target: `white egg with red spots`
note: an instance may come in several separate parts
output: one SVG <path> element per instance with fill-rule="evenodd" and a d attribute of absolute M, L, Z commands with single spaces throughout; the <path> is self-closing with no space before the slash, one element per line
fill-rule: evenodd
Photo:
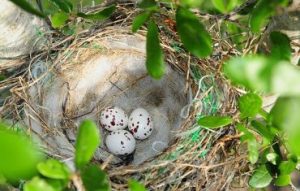
<path fill-rule="evenodd" d="M 132 134 L 128 131 L 124 130 L 115 130 L 117 131 L 110 132 L 109 135 L 107 135 L 105 142 L 109 152 L 116 155 L 127 155 L 133 153 L 135 149 L 136 145 L 136 141 Z"/>
<path fill-rule="evenodd" d="M 100 120 L 101 126 L 110 131 L 114 131 L 127 128 L 128 122 L 128 117 L 124 111 L 120 108 L 116 107 L 111 107 L 104 109 L 101 113 Z"/>
<path fill-rule="evenodd" d="M 135 138 L 138 139 L 142 140 L 148 138 L 151 134 L 153 130 L 153 122 L 152 118 L 148 112 L 145 109 L 141 108 L 136 108 L 131 114 L 129 118 L 128 125 L 129 130 L 130 130 Z"/>

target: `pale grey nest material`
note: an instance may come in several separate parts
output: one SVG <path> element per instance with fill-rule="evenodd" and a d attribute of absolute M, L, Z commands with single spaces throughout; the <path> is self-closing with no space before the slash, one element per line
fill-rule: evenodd
<path fill-rule="evenodd" d="M 136 150 L 132 164 L 140 164 L 146 160 L 151 159 L 165 150 L 171 142 L 174 136 L 172 132 L 178 130 L 183 120 L 180 116 L 181 109 L 187 104 L 187 96 L 184 91 L 185 87 L 185 77 L 177 71 L 168 66 L 164 77 L 160 80 L 155 80 L 147 75 L 145 64 L 145 38 L 141 35 L 132 35 L 120 28 L 112 28 L 107 31 L 114 31 L 114 34 L 105 32 L 97 34 L 84 42 L 77 42 L 83 46 L 78 46 L 74 49 L 69 49 L 62 53 L 60 58 L 62 62 L 55 66 L 56 70 L 49 73 L 47 78 L 42 79 L 30 89 L 30 107 L 25 108 L 28 124 L 36 134 L 42 137 L 42 141 L 52 155 L 59 156 L 65 159 L 72 157 L 73 155 L 76 131 L 79 124 L 83 119 L 92 119 L 99 125 L 103 139 L 106 133 L 100 126 L 99 121 L 100 112 L 106 107 L 111 106 L 117 106 L 123 108 L 129 116 L 131 111 L 138 107 L 143 107 L 152 115 L 154 122 L 154 131 L 148 140 L 138 141 Z M 97 152 L 95 158 L 99 160 L 106 160 L 110 155 L 106 150 L 105 145 L 102 145 Z M 37 77 L 39 72 L 41 72 L 41 66 L 46 66 L 47 64 L 36 63 L 32 70 L 32 76 Z M 121 161 L 117 156 L 112 162 L 117 163 Z"/>
<path fill-rule="evenodd" d="M 33 51 L 40 48 L 45 41 L 43 34 L 47 29 L 45 22 L 41 19 L 26 12 L 22 10 L 8 0 L 1 0 L 0 5 L 0 64 L 3 63 L 5 58 L 11 58 L 31 53 Z"/>

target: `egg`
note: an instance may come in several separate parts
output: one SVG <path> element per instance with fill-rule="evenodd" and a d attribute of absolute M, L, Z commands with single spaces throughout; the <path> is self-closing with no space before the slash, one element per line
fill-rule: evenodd
<path fill-rule="evenodd" d="M 151 134 L 153 130 L 153 121 L 150 115 L 145 109 L 141 108 L 136 108 L 131 114 L 129 118 L 128 127 L 129 129 L 132 133 L 135 138 L 141 140 L 148 138 Z"/>
<path fill-rule="evenodd" d="M 110 132 L 109 135 L 107 135 L 105 142 L 109 152 L 116 155 L 127 155 L 133 153 L 135 149 L 136 145 L 136 141 L 133 136 L 129 131 L 123 130 L 115 130 L 117 131 Z"/>
<path fill-rule="evenodd" d="M 120 108 L 116 107 L 110 107 L 105 109 L 101 112 L 100 119 L 101 126 L 108 130 L 109 131 L 114 131 L 127 128 L 128 122 L 128 117 L 124 111 Z"/>

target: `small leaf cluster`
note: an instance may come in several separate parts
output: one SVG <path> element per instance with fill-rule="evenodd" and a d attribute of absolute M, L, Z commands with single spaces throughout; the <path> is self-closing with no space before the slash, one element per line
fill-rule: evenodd
<path fill-rule="evenodd" d="M 75 156 L 74 160 L 75 170 L 59 160 L 51 158 L 46 159 L 45 155 L 43 153 L 38 147 L 38 145 L 33 143 L 31 139 L 27 135 L 12 131 L 6 124 L 0 122 L 0 150 L 1 154 L 0 161 L 0 185 L 11 184 L 17 186 L 20 180 L 27 180 L 23 186 L 23 191 L 66 191 L 81 190 L 83 189 L 87 191 L 107 191 L 111 190 L 110 187 L 109 179 L 105 171 L 103 171 L 99 165 L 90 162 L 96 150 L 101 143 L 99 130 L 95 123 L 90 120 L 84 120 L 79 127 L 75 148 Z M 129 180 L 128 184 L 131 191 L 146 191 L 145 187 L 141 184 L 134 180 Z"/>
<path fill-rule="evenodd" d="M 11 1 L 20 7 L 24 10 L 39 17 L 45 18 L 49 17 L 51 25 L 54 29 L 59 29 L 65 34 L 69 34 L 71 30 L 73 30 L 76 26 L 76 18 L 80 17 L 87 20 L 94 21 L 101 21 L 107 19 L 115 11 L 116 7 L 115 5 L 111 5 L 99 11 L 94 12 L 90 13 L 85 13 L 77 9 L 78 4 L 78 0 L 49 0 L 35 1 L 38 3 L 30 3 L 26 0 L 9 0 Z M 90 0 L 85 0 L 80 3 L 85 3 L 93 2 Z M 96 0 L 98 4 L 102 2 L 102 0 Z"/>
<path fill-rule="evenodd" d="M 249 185 L 255 188 L 263 188 L 267 186 L 272 182 L 278 186 L 285 186 L 291 184 L 291 173 L 298 169 L 295 168 L 299 162 L 300 151 L 299 147 L 300 127 L 300 120 L 299 116 L 300 108 L 300 97 L 299 86 L 293 85 L 294 80 L 298 81 L 300 77 L 299 69 L 290 63 L 291 52 L 290 41 L 287 36 L 279 32 L 271 32 L 270 39 L 272 45 L 270 54 L 264 55 L 257 55 L 233 58 L 226 62 L 224 66 L 224 74 L 231 80 L 233 84 L 248 88 L 249 92 L 239 98 L 238 103 L 239 115 L 238 119 L 232 120 L 228 117 L 212 116 L 206 116 L 198 120 L 199 125 L 209 128 L 218 128 L 227 125 L 231 123 L 235 126 L 237 131 L 241 134 L 240 141 L 247 144 L 249 161 L 256 166 L 253 174 L 249 181 Z M 265 111 L 262 107 L 262 99 L 254 91 L 262 93 L 276 93 L 279 97 L 270 112 Z"/>
<path fill-rule="evenodd" d="M 173 19 L 176 24 L 176 30 L 186 50 L 199 58 L 204 58 L 211 55 L 213 51 L 213 43 L 212 38 L 205 26 L 200 20 L 198 16 L 191 9 L 202 9 L 208 6 L 212 8 L 215 12 L 224 14 L 224 18 L 228 17 L 232 11 L 246 1 L 240 0 L 214 0 L 210 2 L 209 1 L 195 0 L 188 0 L 172 1 L 164 0 L 160 1 L 150 0 L 144 0 L 139 3 L 139 7 L 143 10 L 140 14 L 135 17 L 132 24 L 132 31 L 137 32 L 146 23 L 148 27 L 147 42 L 147 52 L 146 64 L 149 75 L 156 79 L 160 79 L 163 75 L 165 71 L 164 57 L 159 38 L 159 32 L 155 23 L 155 19 L 161 14 L 161 6 L 170 7 L 176 9 L 175 17 Z M 251 4 L 238 12 L 240 14 L 249 14 L 249 25 L 253 33 L 258 33 L 262 27 L 266 25 L 268 19 L 276 13 L 275 10 L 279 7 L 286 6 L 288 2 L 287 0 L 276 1 L 260 0 L 259 1 Z M 225 27 L 228 32 L 236 33 L 242 31 L 234 22 L 225 22 Z M 240 37 L 236 37 L 232 39 L 240 43 L 243 39 Z"/>

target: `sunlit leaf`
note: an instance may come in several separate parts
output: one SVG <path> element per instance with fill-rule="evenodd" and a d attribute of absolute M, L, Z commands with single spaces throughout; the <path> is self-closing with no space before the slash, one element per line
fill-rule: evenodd
<path fill-rule="evenodd" d="M 179 7 L 176 12 L 176 18 L 177 30 L 181 39 L 181 40 L 184 45 L 186 49 L 196 56 L 200 58 L 202 58 L 210 55 L 212 51 L 212 40 L 209 34 L 206 30 L 203 24 L 201 23 L 196 15 L 187 9 L 180 7 Z"/>
<path fill-rule="evenodd" d="M 251 177 L 249 181 L 249 185 L 254 188 L 263 188 L 267 186 L 271 183 L 272 179 L 272 177 L 268 171 L 265 165 L 261 165 L 261 166 L 257 168 Z"/>
<path fill-rule="evenodd" d="M 212 1 L 214 5 L 219 11 L 223 13 L 227 13 L 231 11 L 239 4 L 239 0 L 212 0 Z"/>
<path fill-rule="evenodd" d="M 266 154 L 266 156 L 267 162 L 268 160 L 271 164 L 276 165 L 279 163 L 280 159 L 278 154 L 276 153 L 270 153 Z"/>
<path fill-rule="evenodd" d="M 291 182 L 291 176 L 289 175 L 282 175 L 278 176 L 275 180 L 275 182 L 274 182 L 276 186 L 286 186 L 290 184 Z"/>
<path fill-rule="evenodd" d="M 38 170 L 43 176 L 54 179 L 68 179 L 70 175 L 70 171 L 66 165 L 54 159 L 50 159 L 44 162 L 39 163 L 37 167 Z"/>
<path fill-rule="evenodd" d="M 54 188 L 43 179 L 38 177 L 34 177 L 31 181 L 27 182 L 26 183 L 24 186 L 24 191 L 58 191 Z"/>
<path fill-rule="evenodd" d="M 244 125 L 239 123 L 239 124 L 236 125 L 236 129 L 240 132 L 242 133 L 242 135 L 240 139 L 242 142 L 246 142 L 247 140 L 255 138 L 253 134 L 249 132 L 249 131 Z"/>
<path fill-rule="evenodd" d="M 56 13 L 50 17 L 51 23 L 53 28 L 59 28 L 63 26 L 68 19 L 69 17 L 69 15 L 63 12 L 58 12 Z"/>
<path fill-rule="evenodd" d="M 274 126 L 281 130 L 285 133 L 286 138 L 286 143 L 288 147 L 292 153 L 298 156 L 300 156 L 300 146 L 299 148 L 300 141 L 299 136 L 300 138 L 300 119 L 299 115 L 300 111 L 300 97 L 280 97 L 276 102 L 270 113 L 270 120 Z"/>
<path fill-rule="evenodd" d="M 296 170 L 296 165 L 298 164 L 294 162 L 289 160 L 290 161 L 282 161 L 279 165 L 280 176 L 281 175 L 288 175 L 292 173 L 292 172 Z"/>
<path fill-rule="evenodd" d="M 137 32 L 137 31 L 149 18 L 151 14 L 151 12 L 144 12 L 140 14 L 135 17 L 132 24 L 132 32 Z"/>
<path fill-rule="evenodd" d="M 40 17 L 45 17 L 44 13 L 43 13 L 36 9 L 29 3 L 25 0 L 9 0 L 24 10 L 30 13 Z"/>
<path fill-rule="evenodd" d="M 254 8 L 251 14 L 249 24 L 250 22 L 250 26 L 253 32 L 259 32 L 261 28 L 265 25 L 270 17 L 275 14 L 276 8 L 279 6 L 283 6 L 287 4 L 288 2 L 288 0 L 275 0 L 277 1 L 271 0 L 259 0 L 255 7 Z"/>
<path fill-rule="evenodd" d="M 242 142 L 246 142 L 247 143 L 248 153 L 248 158 L 251 163 L 254 164 L 256 163 L 259 157 L 259 144 L 256 139 L 254 135 L 242 124 L 237 124 L 236 127 L 236 129 L 242 133 L 242 135 L 240 139 Z"/>
<path fill-rule="evenodd" d="M 95 165 L 91 165 L 84 167 L 81 171 L 81 177 L 84 185 L 86 189 L 86 191 L 109 191 L 109 184 L 108 177 L 105 172 Z"/>
<path fill-rule="evenodd" d="M 0 186 L 6 183 L 6 177 L 5 179 L 4 175 L 0 174 Z M 1 189 L 0 188 L 0 190 L 1 190 Z"/>
<path fill-rule="evenodd" d="M 243 118 L 248 117 L 255 117 L 255 116 L 260 110 L 262 106 L 262 101 L 261 97 L 256 94 L 252 93 L 248 93 L 240 97 L 238 103 L 239 109 L 241 113 L 241 117 Z"/>
<path fill-rule="evenodd" d="M 8 181 L 12 182 L 16 182 L 21 179 L 28 179 L 32 177 L 37 174 L 36 165 L 44 159 L 44 155 L 39 150 L 38 146 L 31 141 L 27 136 L 22 133 L 19 133 L 9 129 L 8 129 L 6 124 L 0 122 L 0 151 L 1 155 L 0 160 L 0 172 Z"/>
<path fill-rule="evenodd" d="M 69 186 L 67 185 L 71 182 L 70 181 L 69 179 L 51 179 L 49 178 L 46 180 L 49 185 L 53 188 L 56 190 L 54 191 L 66 191 L 66 189 L 65 188 Z"/>
<path fill-rule="evenodd" d="M 224 73 L 233 83 L 237 85 L 241 85 L 249 89 L 254 91 L 258 91 L 268 93 L 275 93 L 279 95 L 291 96 L 292 95 L 300 95 L 299 80 L 300 82 L 300 69 L 286 61 L 281 61 L 272 59 L 262 56 L 252 56 L 250 55 L 245 57 L 238 57 L 230 59 L 224 66 Z"/>
<path fill-rule="evenodd" d="M 218 128 L 228 125 L 232 123 L 232 119 L 231 117 L 221 116 L 207 116 L 203 117 L 198 120 L 198 124 L 201 126 L 209 128 Z"/>
<path fill-rule="evenodd" d="M 75 153 L 75 164 L 77 169 L 81 168 L 89 162 L 93 156 L 100 143 L 100 133 L 98 128 L 94 122 L 90 120 L 85 120 L 80 125 L 77 137 L 75 148 L 76 148 Z"/>
<path fill-rule="evenodd" d="M 259 144 L 255 138 L 254 135 L 252 138 L 247 140 L 248 155 L 249 161 L 253 164 L 255 164 L 257 161 L 259 157 Z"/>
<path fill-rule="evenodd" d="M 180 0 L 180 4 L 182 7 L 193 8 L 199 8 L 203 2 L 205 0 Z"/>
<path fill-rule="evenodd" d="M 144 185 L 143 185 L 137 181 L 132 179 L 131 180 L 130 179 L 128 183 L 129 189 L 129 191 L 147 191 L 147 190 Z"/>
<path fill-rule="evenodd" d="M 161 46 L 160 46 L 158 29 L 156 24 L 151 20 L 149 21 L 148 28 L 147 36 L 146 49 L 147 56 L 146 61 L 146 67 L 148 72 L 150 76 L 156 79 L 160 79 L 163 75 L 165 71 L 165 67 L 164 60 L 163 52 Z"/>
<path fill-rule="evenodd" d="M 114 11 L 115 11 L 116 7 L 115 5 L 112 5 L 102 10 L 95 13 L 91 13 L 89 14 L 83 13 L 81 12 L 77 13 L 77 16 L 87 19 L 94 20 L 104 20 L 110 17 Z"/>

